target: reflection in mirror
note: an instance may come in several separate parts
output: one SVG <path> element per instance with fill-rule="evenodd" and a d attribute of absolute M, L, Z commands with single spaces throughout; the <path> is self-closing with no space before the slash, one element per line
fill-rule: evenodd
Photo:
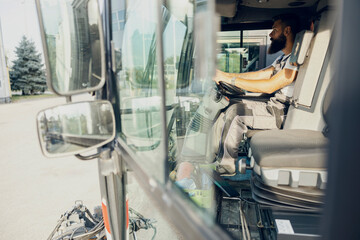
<path fill-rule="evenodd" d="M 81 92 L 92 91 L 101 88 L 104 82 L 104 65 L 102 32 L 97 0 L 60 0 L 56 1 L 50 0 L 38 0 L 39 19 L 42 24 L 41 29 L 43 40 L 43 44 L 47 67 L 47 76 L 53 90 L 60 95 L 67 95 Z"/>
<path fill-rule="evenodd" d="M 37 119 L 39 137 L 43 152 L 46 156 L 50 156 L 67 153 L 75 154 L 95 148 L 111 141 L 115 136 L 115 126 L 113 109 L 109 101 L 94 101 L 92 102 L 83 102 L 63 105 L 47 109 L 39 113 Z"/>

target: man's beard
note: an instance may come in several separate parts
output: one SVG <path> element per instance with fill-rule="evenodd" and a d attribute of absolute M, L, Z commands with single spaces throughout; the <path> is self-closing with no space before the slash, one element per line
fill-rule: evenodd
<path fill-rule="evenodd" d="M 270 46 L 268 50 L 268 54 L 272 54 L 276 53 L 281 50 L 285 48 L 286 42 L 286 38 L 284 34 L 283 33 L 276 39 L 272 39 L 271 45 Z"/>

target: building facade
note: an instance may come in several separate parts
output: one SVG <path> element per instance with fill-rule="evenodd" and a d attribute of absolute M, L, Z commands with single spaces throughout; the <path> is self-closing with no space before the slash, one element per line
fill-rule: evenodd
<path fill-rule="evenodd" d="M 10 83 L 8 71 L 6 64 L 5 54 L 3 41 L 2 34 L 1 21 L 0 23 L 0 103 L 10 103 L 11 101 L 11 96 Z"/>

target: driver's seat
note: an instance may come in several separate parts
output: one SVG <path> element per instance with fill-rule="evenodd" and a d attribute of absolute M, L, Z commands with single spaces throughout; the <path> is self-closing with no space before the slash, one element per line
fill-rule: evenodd
<path fill-rule="evenodd" d="M 252 155 L 251 159 L 254 171 L 254 175 L 252 179 L 252 185 L 255 200 L 268 205 L 292 208 L 301 208 L 307 210 L 319 209 L 322 205 L 322 199 L 327 180 L 326 162 L 328 146 L 329 142 L 327 137 L 328 127 L 326 126 L 323 131 L 299 129 L 268 130 L 257 133 L 251 139 L 250 144 Z M 328 122 L 328 115 L 332 93 L 332 84 L 330 84 L 325 94 L 322 104 L 322 110 L 325 122 Z"/>

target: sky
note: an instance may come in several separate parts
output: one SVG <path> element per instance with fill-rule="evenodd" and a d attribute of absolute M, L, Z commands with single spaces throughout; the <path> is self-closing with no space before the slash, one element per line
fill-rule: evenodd
<path fill-rule="evenodd" d="M 41 36 L 40 35 L 36 9 L 35 4 L 35 0 L 0 0 L 0 19 L 2 31 L 3 42 L 6 56 L 10 59 L 8 62 L 11 67 L 12 61 L 16 59 L 15 49 L 19 44 L 23 35 L 34 41 L 37 51 L 42 54 Z"/>
<path fill-rule="evenodd" d="M 5 53 L 8 58 L 8 62 L 9 66 L 12 66 L 12 61 L 16 59 L 15 49 L 19 44 L 23 35 L 34 41 L 37 51 L 42 54 L 42 49 L 41 38 L 39 30 L 39 26 L 35 4 L 35 0 L 0 0 L 0 22 L 1 24 L 3 41 Z M 167 53 L 172 53 L 172 51 L 164 51 Z M 178 41 L 179 44 L 183 42 Z"/>

